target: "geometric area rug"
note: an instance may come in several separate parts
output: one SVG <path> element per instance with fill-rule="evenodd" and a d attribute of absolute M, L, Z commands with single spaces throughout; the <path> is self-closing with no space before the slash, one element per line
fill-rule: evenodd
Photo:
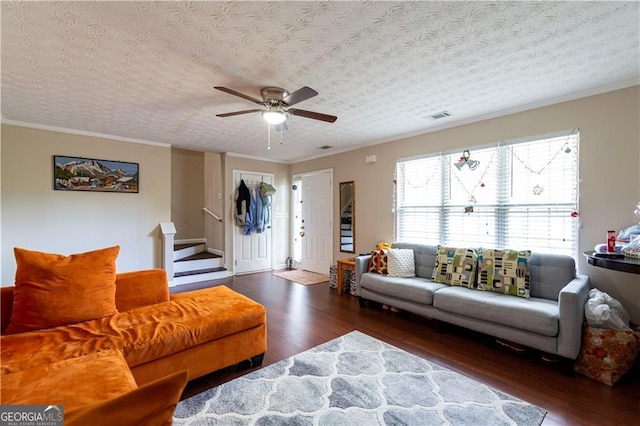
<path fill-rule="evenodd" d="M 357 330 L 289 358 L 255 371 L 179 402 L 174 413 L 173 425 L 418 425 L 540 425 L 546 414 L 545 410 L 472 379 L 409 353 L 358 331 Z"/>

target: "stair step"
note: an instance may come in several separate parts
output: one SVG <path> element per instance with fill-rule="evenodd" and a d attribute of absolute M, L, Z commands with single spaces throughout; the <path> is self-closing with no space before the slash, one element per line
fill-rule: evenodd
<path fill-rule="evenodd" d="M 174 277 L 180 277 L 192 275 L 197 275 L 210 273 L 226 271 L 227 269 L 223 267 L 216 267 L 218 268 L 198 269 L 200 270 L 188 271 L 178 272 L 174 274 Z"/>
<path fill-rule="evenodd" d="M 174 261 L 195 255 L 196 254 L 206 251 L 206 243 L 201 241 L 200 242 L 180 243 L 174 244 L 174 248 L 173 257 Z"/>
<path fill-rule="evenodd" d="M 175 262 L 180 262 L 193 260 L 212 259 L 220 258 L 223 256 L 205 251 L 203 252 L 197 253 L 180 259 L 176 259 Z"/>
<path fill-rule="evenodd" d="M 204 245 L 206 243 L 202 242 L 197 242 L 193 243 L 186 243 L 174 244 L 174 251 L 176 251 L 188 248 L 195 247 L 196 247 L 200 245 Z"/>

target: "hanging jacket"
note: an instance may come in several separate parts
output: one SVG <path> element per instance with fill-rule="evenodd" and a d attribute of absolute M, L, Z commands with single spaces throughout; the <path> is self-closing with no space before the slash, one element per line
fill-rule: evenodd
<path fill-rule="evenodd" d="M 259 189 L 256 189 L 255 200 L 256 198 L 256 233 L 262 233 L 266 229 L 265 216 L 265 207 L 263 203 L 263 197 L 262 197 Z"/>
<path fill-rule="evenodd" d="M 250 211 L 251 197 L 249 189 L 245 183 L 242 179 L 236 191 L 236 209 L 235 213 L 236 223 L 237 226 L 245 226 L 248 222 L 246 217 L 248 212 Z"/>
<path fill-rule="evenodd" d="M 257 223 L 256 200 L 255 196 L 253 191 L 249 191 L 250 201 L 249 208 L 245 216 L 246 220 L 245 224 L 243 228 L 243 235 L 249 235 L 256 230 Z"/>
<path fill-rule="evenodd" d="M 262 217 L 263 229 L 266 229 L 270 223 L 271 209 L 270 211 L 271 202 L 271 198 L 270 196 L 267 196 L 263 197 L 263 204 L 262 209 L 263 213 Z M 269 200 L 266 204 L 265 201 L 264 203 L 265 199 Z"/>

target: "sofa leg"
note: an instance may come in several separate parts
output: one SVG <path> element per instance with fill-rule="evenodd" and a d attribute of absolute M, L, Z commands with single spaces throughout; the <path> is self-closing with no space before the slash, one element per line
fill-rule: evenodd
<path fill-rule="evenodd" d="M 575 362 L 574 360 L 566 358 L 561 358 L 559 366 L 562 373 L 564 375 L 568 377 L 572 377 L 574 372 Z"/>
<path fill-rule="evenodd" d="M 445 327 L 445 323 L 441 321 L 436 319 L 433 319 L 431 320 L 432 328 L 436 333 L 445 333 L 446 331 Z"/>
<path fill-rule="evenodd" d="M 365 308 L 366 306 L 366 300 L 364 298 L 360 297 L 358 298 L 359 302 L 359 307 L 361 308 Z"/>
<path fill-rule="evenodd" d="M 575 362 L 574 360 L 556 355 L 543 353 L 540 358 L 546 363 L 552 365 L 560 371 L 564 375 L 568 377 L 573 376 L 573 373 Z"/>
<path fill-rule="evenodd" d="M 266 353 L 262 353 L 253 357 L 250 359 L 251 365 L 251 367 L 258 367 L 262 365 L 265 354 Z"/>
<path fill-rule="evenodd" d="M 251 358 L 240 362 L 238 365 L 238 367 L 240 370 L 257 367 L 261 366 L 264 358 L 265 353 L 262 353 Z"/>

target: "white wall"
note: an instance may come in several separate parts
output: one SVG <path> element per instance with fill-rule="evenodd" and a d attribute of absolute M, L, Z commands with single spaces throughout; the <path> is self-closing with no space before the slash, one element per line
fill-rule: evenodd
<path fill-rule="evenodd" d="M 2 124 L 1 165 L 1 268 L 1 285 L 13 285 L 16 267 L 12 249 L 16 246 L 32 250 L 64 254 L 77 253 L 117 245 L 121 247 L 116 270 L 121 272 L 161 266 L 161 238 L 158 224 L 171 219 L 171 151 L 169 147 L 137 144 L 79 135 L 19 127 Z M 53 155 L 75 156 L 140 163 L 140 192 L 136 194 L 59 191 L 53 190 Z"/>
<path fill-rule="evenodd" d="M 203 152 L 172 148 L 171 153 L 171 219 L 177 230 L 175 240 L 188 239 L 199 239 L 205 237 L 205 217 L 202 209 L 205 205 L 205 179 L 204 166 L 205 156 Z"/>
<path fill-rule="evenodd" d="M 594 245 L 605 241 L 606 231 L 611 229 L 619 230 L 638 222 L 632 211 L 640 198 L 640 89 L 636 86 L 625 89 L 452 128 L 292 165 L 291 170 L 292 175 L 314 170 L 333 168 L 335 182 L 354 180 L 356 191 L 356 253 L 368 252 L 380 241 L 393 241 L 393 215 L 392 211 L 394 170 L 397 159 L 454 149 L 464 149 L 482 144 L 576 128 L 580 129 L 580 196 L 579 201 L 580 223 L 579 252 L 593 250 Z M 593 285 L 617 298 L 630 312 L 633 321 L 640 324 L 640 276 L 591 266 L 586 263 L 584 256 L 578 258 L 578 271 L 591 277 Z M 338 239 L 334 238 L 334 260 L 351 255 L 339 252 Z M 377 163 L 365 164 L 365 155 L 377 155 Z M 337 189 L 334 193 L 334 205 L 339 206 Z M 340 218 L 337 207 L 334 211 L 334 222 Z"/>
<path fill-rule="evenodd" d="M 204 184 L 205 200 L 205 207 L 218 216 L 224 219 L 224 212 L 223 193 L 224 189 L 223 182 L 223 178 L 222 155 L 218 153 L 212 153 L 206 152 L 204 159 L 204 172 L 205 180 Z M 215 250 L 225 251 L 224 240 L 224 222 L 220 222 L 211 216 L 207 214 L 204 218 L 205 237 L 207 238 L 208 247 Z"/>

